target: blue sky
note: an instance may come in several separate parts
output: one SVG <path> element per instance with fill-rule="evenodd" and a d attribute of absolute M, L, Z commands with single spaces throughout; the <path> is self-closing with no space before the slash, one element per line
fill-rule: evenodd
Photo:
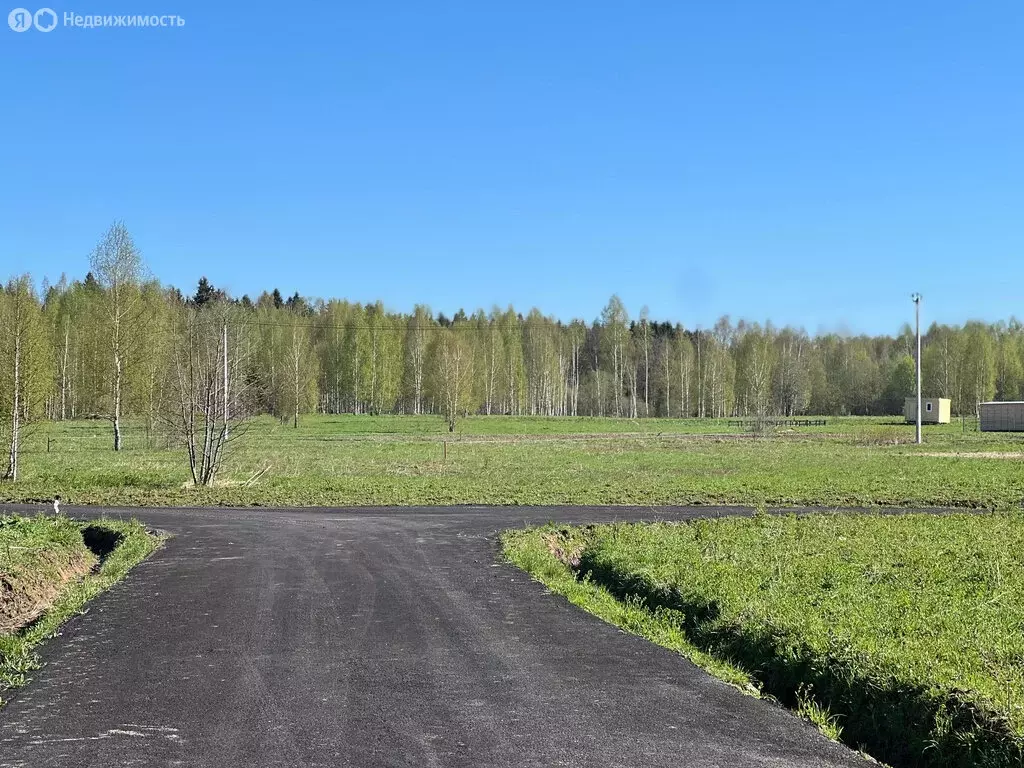
<path fill-rule="evenodd" d="M 59 14 L 180 14 L 186 26 L 167 29 L 58 29 L 18 34 L 0 26 L 0 143 L 0 275 L 30 270 L 36 278 L 85 275 L 88 252 L 113 219 L 125 219 L 155 276 L 190 291 L 201 274 L 238 295 L 277 286 L 285 293 L 382 301 L 398 311 L 424 301 L 438 311 L 507 305 L 592 320 L 615 291 L 634 315 L 646 304 L 654 317 L 707 327 L 721 314 L 819 329 L 894 333 L 912 316 L 911 291 L 923 292 L 925 320 L 1001 319 L 1024 310 L 1024 5 L 1017 0 L 967 2 L 697 2 L 335 3 L 286 4 L 139 0 L 52 6 Z"/>

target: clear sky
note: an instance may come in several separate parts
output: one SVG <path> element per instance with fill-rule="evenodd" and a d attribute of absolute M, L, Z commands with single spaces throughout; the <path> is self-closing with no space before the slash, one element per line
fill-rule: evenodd
<path fill-rule="evenodd" d="M 587 1 L 305 3 L 81 0 L 72 6 L 53 1 L 56 14 L 178 14 L 183 28 L 13 30 L 0 26 L 0 275 L 30 270 L 36 278 L 85 275 L 88 252 L 114 219 L 126 221 L 155 276 L 191 292 L 200 274 L 237 295 L 278 287 L 287 294 L 383 301 L 397 311 L 422 301 L 445 313 L 496 304 L 591 320 L 615 291 L 634 315 L 646 304 L 654 317 L 707 327 L 721 314 L 819 329 L 891 334 L 912 317 L 911 291 L 923 292 L 925 320 L 1001 319 L 1024 312 L 1024 4 L 1020 0 L 849 2 L 617 2 Z"/>

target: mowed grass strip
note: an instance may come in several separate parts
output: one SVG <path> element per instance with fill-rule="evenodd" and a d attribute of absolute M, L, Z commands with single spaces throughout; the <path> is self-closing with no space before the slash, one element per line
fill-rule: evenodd
<path fill-rule="evenodd" d="M 41 663 L 36 647 L 56 631 L 65 621 L 80 612 L 88 601 L 121 579 L 160 544 L 161 538 L 150 533 L 139 522 L 104 519 L 84 523 L 61 516 L 10 516 L 0 517 L 0 615 L 4 620 L 0 634 L 0 705 L 3 691 L 24 685 Z M 86 545 L 85 535 L 102 540 L 109 550 L 101 559 Z"/>
<path fill-rule="evenodd" d="M 1021 766 L 1024 756 L 1024 514 L 985 514 L 938 515 L 764 515 L 676 524 L 607 525 L 583 529 L 544 529 L 506 533 L 504 547 L 509 558 L 561 594 L 627 629 L 678 650 L 732 683 L 754 685 L 816 721 L 826 732 L 895 766 Z M 622 608 L 609 609 L 609 599 Z"/>
<path fill-rule="evenodd" d="M 744 504 L 852 506 L 946 506 L 1001 509 L 1018 508 L 1024 496 L 1024 436 L 965 433 L 955 424 L 926 431 L 926 446 L 912 446 L 913 427 L 893 419 L 853 418 L 830 420 L 826 428 L 779 430 L 766 436 L 750 435 L 722 420 L 659 420 L 474 417 L 460 421 L 460 434 L 450 435 L 438 416 L 309 416 L 295 429 L 265 416 L 253 421 L 232 452 L 216 486 L 192 488 L 183 452 L 137 423 L 126 426 L 126 449 L 116 454 L 110 448 L 109 424 L 97 421 L 41 425 L 26 446 L 19 483 L 0 485 L 0 501 L 43 501 L 58 493 L 71 503 L 125 505 L 242 505 L 623 504 Z"/>

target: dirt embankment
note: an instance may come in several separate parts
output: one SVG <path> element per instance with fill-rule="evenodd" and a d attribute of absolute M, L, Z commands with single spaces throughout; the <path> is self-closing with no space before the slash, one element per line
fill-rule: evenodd
<path fill-rule="evenodd" d="M 12 632 L 28 624 L 40 616 L 58 597 L 66 585 L 87 575 L 98 561 L 97 556 L 82 541 L 80 547 L 50 549 L 40 548 L 35 551 L 22 552 L 18 567 L 10 572 L 0 571 L 0 635 Z"/>

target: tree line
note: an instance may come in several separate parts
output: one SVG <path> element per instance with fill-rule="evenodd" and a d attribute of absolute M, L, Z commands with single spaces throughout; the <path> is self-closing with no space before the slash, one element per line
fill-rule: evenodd
<path fill-rule="evenodd" d="M 189 296 L 150 277 L 127 228 L 117 222 L 94 249 L 85 278 L 36 287 L 30 275 L 15 276 L 0 290 L 0 429 L 7 451 L 7 477 L 16 478 L 18 447 L 26 426 L 43 419 L 106 418 L 111 422 L 113 448 L 121 448 L 121 421 L 127 417 L 144 419 L 149 427 L 169 429 L 188 449 L 196 482 L 212 477 L 234 426 L 254 414 L 271 414 L 296 425 L 305 413 L 442 414 L 453 431 L 460 415 L 618 416 L 623 418 L 898 414 L 914 387 L 914 336 L 908 325 L 893 336 L 810 335 L 802 329 L 721 318 L 709 329 L 692 329 L 651 319 L 646 309 L 633 316 L 615 295 L 594 320 L 565 322 L 533 309 L 526 314 L 511 307 L 443 315 L 420 305 L 403 314 L 374 304 L 283 296 L 279 290 L 234 298 L 202 278 Z M 950 398 L 955 414 L 974 413 L 979 402 L 991 399 L 1024 399 L 1024 327 L 1014 319 L 994 324 L 932 325 L 923 338 L 923 394 Z"/>

